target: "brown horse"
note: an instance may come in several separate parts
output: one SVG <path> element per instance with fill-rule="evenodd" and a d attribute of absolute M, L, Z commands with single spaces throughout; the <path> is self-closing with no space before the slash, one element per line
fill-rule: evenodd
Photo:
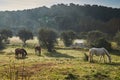
<path fill-rule="evenodd" d="M 39 46 L 35 46 L 35 53 L 37 53 L 38 52 L 40 56 L 41 54 L 41 47 Z"/>
<path fill-rule="evenodd" d="M 22 57 L 22 58 L 26 57 L 27 53 L 25 49 L 21 48 L 17 48 L 16 50 L 15 48 L 15 55 L 18 59 L 19 55 L 19 53 Z"/>

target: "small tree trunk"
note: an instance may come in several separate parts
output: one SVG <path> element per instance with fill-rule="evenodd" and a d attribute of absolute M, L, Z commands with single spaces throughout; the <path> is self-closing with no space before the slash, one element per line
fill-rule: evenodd
<path fill-rule="evenodd" d="M 23 44 L 22 46 L 25 47 L 26 45 L 26 41 L 24 39 Z"/>
<path fill-rule="evenodd" d="M 49 46 L 47 49 L 48 49 L 48 52 L 52 52 L 52 50 Z"/>
<path fill-rule="evenodd" d="M 47 46 L 48 52 L 52 52 L 52 47 L 49 45 Z"/>

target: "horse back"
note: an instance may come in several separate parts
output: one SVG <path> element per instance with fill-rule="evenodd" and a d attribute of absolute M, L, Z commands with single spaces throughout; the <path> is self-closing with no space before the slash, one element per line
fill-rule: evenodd
<path fill-rule="evenodd" d="M 16 47 L 15 52 L 16 56 L 17 54 L 21 54 L 25 53 L 27 56 L 27 53 L 25 49 L 17 48 Z"/>
<path fill-rule="evenodd" d="M 20 48 L 16 48 L 15 51 L 15 53 L 19 53 L 20 52 Z"/>
<path fill-rule="evenodd" d="M 99 56 L 100 55 L 104 55 L 105 54 L 104 49 L 106 48 L 93 48 L 89 49 L 89 52 L 93 55 Z"/>

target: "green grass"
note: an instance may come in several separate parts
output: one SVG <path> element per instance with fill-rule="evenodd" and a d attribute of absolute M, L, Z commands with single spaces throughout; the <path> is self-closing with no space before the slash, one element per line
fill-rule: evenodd
<path fill-rule="evenodd" d="M 23 59 L 15 59 L 14 54 L 14 49 L 21 46 L 20 45 L 21 43 L 15 46 L 13 41 L 12 45 L 8 45 L 4 50 L 0 52 L 0 75 L 1 79 L 6 80 L 15 80 L 15 76 L 18 76 L 18 80 L 22 80 L 21 79 L 26 77 L 26 80 L 120 80 L 120 55 L 117 53 L 119 52 L 110 52 L 110 53 L 112 57 L 112 63 L 108 63 L 98 62 L 98 58 L 100 57 L 94 56 L 95 63 L 89 63 L 88 61 L 84 61 L 84 53 L 87 53 L 88 55 L 88 51 L 84 50 L 66 49 L 57 49 L 56 52 L 50 53 L 49 54 L 46 50 L 42 49 L 42 56 L 39 56 L 35 55 L 34 50 L 31 45 L 32 45 L 33 45 L 32 41 L 28 44 L 31 46 L 26 47 L 25 49 L 27 50 L 28 54 L 27 58 Z M 23 76 L 19 75 L 21 70 L 24 74 Z M 10 79 L 10 75 L 13 75 L 12 79 L 11 77 Z M 18 75 L 16 73 L 18 70 Z"/>

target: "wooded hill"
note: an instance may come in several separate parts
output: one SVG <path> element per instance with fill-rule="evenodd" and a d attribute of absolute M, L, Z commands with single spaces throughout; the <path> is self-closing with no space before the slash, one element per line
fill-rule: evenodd
<path fill-rule="evenodd" d="M 44 27 L 53 28 L 60 31 L 67 30 L 73 30 L 79 33 L 82 32 L 87 32 L 93 30 L 99 30 L 103 32 L 108 33 L 112 35 L 113 35 L 118 31 L 120 30 L 120 8 L 114 8 L 102 6 L 94 5 L 79 5 L 71 3 L 72 4 L 67 5 L 63 4 L 60 4 L 54 5 L 49 8 L 44 6 L 42 7 L 31 9 L 19 11 L 1 11 L 0 14 L 0 28 L 9 28 L 13 30 L 13 31 L 17 31 L 18 29 L 25 28 L 32 30 L 33 32 L 37 32 L 37 30 Z"/>

